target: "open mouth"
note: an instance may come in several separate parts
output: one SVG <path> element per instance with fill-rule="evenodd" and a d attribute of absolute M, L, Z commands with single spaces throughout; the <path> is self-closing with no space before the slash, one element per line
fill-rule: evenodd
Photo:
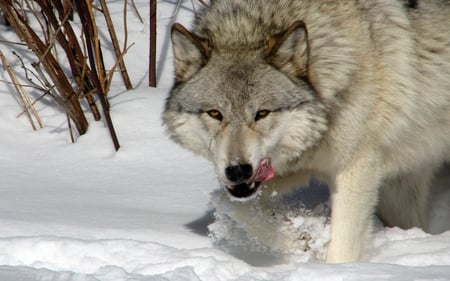
<path fill-rule="evenodd" d="M 249 179 L 245 182 L 237 185 L 227 186 L 228 191 L 233 197 L 242 199 L 243 198 L 247 198 L 255 194 L 262 182 L 268 181 L 275 176 L 275 172 L 273 168 L 270 163 L 270 160 L 267 158 L 263 158 L 260 162 L 258 167 L 254 175 Z"/>
<path fill-rule="evenodd" d="M 226 186 L 228 191 L 233 197 L 240 198 L 247 198 L 251 196 L 256 193 L 257 190 L 261 183 L 262 182 L 254 182 L 250 184 L 250 185 L 246 183 L 238 184 L 240 185 L 235 185 L 231 187 Z"/>

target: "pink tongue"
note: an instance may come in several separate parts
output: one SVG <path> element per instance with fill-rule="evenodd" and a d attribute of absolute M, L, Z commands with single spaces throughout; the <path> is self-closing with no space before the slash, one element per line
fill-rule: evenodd
<path fill-rule="evenodd" d="M 250 184 L 254 182 L 263 182 L 269 180 L 275 176 L 275 172 L 268 159 L 262 159 L 259 164 L 258 168 L 256 172 L 247 182 L 247 184 Z"/>

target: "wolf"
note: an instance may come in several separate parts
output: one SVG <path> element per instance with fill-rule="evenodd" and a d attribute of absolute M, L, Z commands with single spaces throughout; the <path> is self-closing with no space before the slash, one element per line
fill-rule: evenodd
<path fill-rule="evenodd" d="M 232 198 L 244 201 L 265 193 L 269 187 L 281 192 L 300 186 L 313 176 L 326 182 L 330 188 L 331 212 L 331 239 L 327 249 L 326 261 L 331 263 L 361 260 L 372 229 L 372 218 L 376 213 L 385 225 L 406 228 L 419 227 L 427 231 L 427 200 L 433 175 L 450 157 L 450 0 L 413 1 L 391 0 L 285 0 L 271 1 L 249 0 L 216 0 L 197 14 L 190 31 L 178 23 L 172 26 L 171 35 L 175 65 L 175 81 L 166 103 L 162 118 L 168 136 L 183 147 L 207 158 L 213 163 L 220 183 Z"/>

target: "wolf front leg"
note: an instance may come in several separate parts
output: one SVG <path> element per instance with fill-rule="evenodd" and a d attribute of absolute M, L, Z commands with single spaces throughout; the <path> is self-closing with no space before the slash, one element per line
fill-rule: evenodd
<path fill-rule="evenodd" d="M 336 176 L 335 183 L 330 187 L 332 208 L 331 223 L 331 240 L 328 248 L 326 261 L 329 263 L 339 263 L 356 261 L 360 259 L 366 243 L 372 229 L 373 217 L 377 202 L 379 185 L 381 177 L 376 168 L 381 166 L 376 165 L 377 161 L 366 156 L 367 157 L 361 157 L 356 161 L 351 161 L 350 165 Z"/>

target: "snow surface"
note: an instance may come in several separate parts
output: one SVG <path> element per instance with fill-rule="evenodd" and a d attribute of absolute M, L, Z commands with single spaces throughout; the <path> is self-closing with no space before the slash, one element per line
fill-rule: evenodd
<path fill-rule="evenodd" d="M 76 144 L 71 145 L 64 113 L 50 105 L 51 100 L 40 102 L 37 106 L 45 127 L 36 132 L 32 131 L 25 117 L 15 118 L 21 112 L 11 87 L 0 82 L 0 172 L 0 281 L 50 280 L 54 281 L 133 280 L 406 280 L 450 280 L 450 191 L 442 190 L 434 197 L 431 217 L 433 236 L 418 229 L 405 230 L 379 227 L 374 234 L 374 240 L 367 250 L 366 262 L 330 265 L 319 262 L 326 246 L 329 223 L 325 215 L 314 217 L 277 209 L 282 222 L 275 219 L 271 227 L 278 229 L 281 237 L 293 237 L 297 228 L 308 227 L 314 243 L 297 247 L 290 252 L 275 243 L 265 244 L 242 232 L 238 223 L 229 217 L 234 202 L 227 203 L 218 190 L 212 166 L 204 160 L 180 148 L 167 139 L 161 125 L 160 115 L 173 79 L 172 55 L 170 50 L 169 29 L 174 20 L 189 25 L 193 14 L 191 2 L 186 0 L 175 18 L 176 1 L 158 1 L 158 89 L 147 88 L 148 66 L 148 23 L 141 24 L 130 9 L 128 16 L 129 43 L 135 42 L 125 59 L 135 90 L 125 92 L 120 76 L 116 74 L 110 95 L 112 117 L 122 148 L 115 153 L 104 123 L 92 121 L 88 133 L 78 139 Z M 123 34 L 122 15 L 123 1 L 108 1 L 118 34 Z M 17 72 L 21 66 L 11 51 L 20 47 L 0 43 L 0 47 Z M 2 24 L 0 28 L 0 40 L 15 40 L 12 32 Z M 142 16 L 146 17 L 149 9 L 147 0 L 136 0 Z M 0 79 L 9 80 L 4 68 L 0 68 Z M 112 65 L 112 55 L 108 53 L 104 56 L 108 66 Z M 211 205 L 218 209 L 214 215 Z M 273 234 L 265 242 L 276 238 Z"/>

